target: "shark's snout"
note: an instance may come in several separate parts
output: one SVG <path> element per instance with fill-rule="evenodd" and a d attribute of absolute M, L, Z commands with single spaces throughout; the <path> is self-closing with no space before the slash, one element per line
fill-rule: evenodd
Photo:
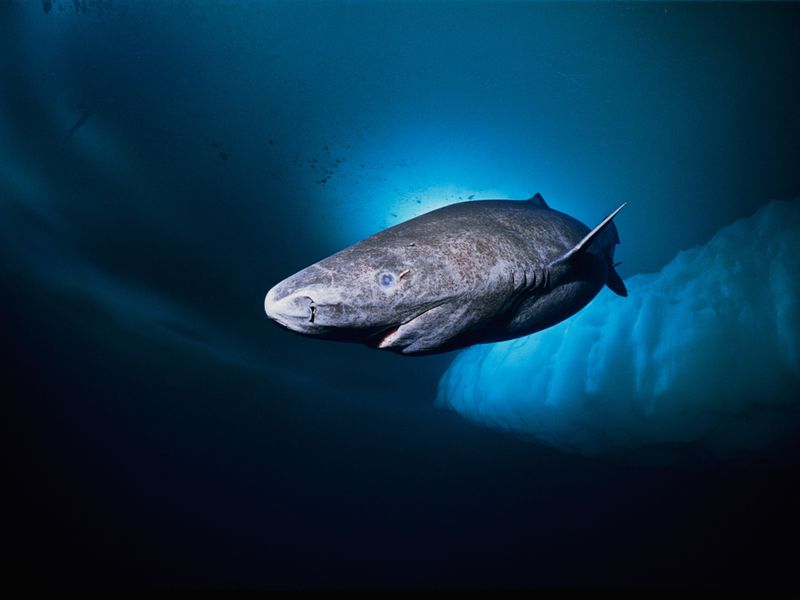
<path fill-rule="evenodd" d="M 332 327 L 346 327 L 348 314 L 342 303 L 342 292 L 338 287 L 332 286 L 316 277 L 316 269 L 310 271 L 307 269 L 277 284 L 269 290 L 264 300 L 264 309 L 269 318 L 293 331 L 308 335 L 326 335 Z"/>
<path fill-rule="evenodd" d="M 279 285 L 269 290 L 265 298 L 264 307 L 267 316 L 278 323 L 295 331 L 304 331 L 315 322 L 316 306 L 312 297 L 303 290 L 282 294 Z"/>

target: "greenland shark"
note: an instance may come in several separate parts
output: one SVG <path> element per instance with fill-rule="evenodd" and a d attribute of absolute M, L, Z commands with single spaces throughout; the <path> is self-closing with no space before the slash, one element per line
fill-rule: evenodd
<path fill-rule="evenodd" d="M 628 295 L 624 283 L 615 270 L 614 248 L 620 242 L 613 219 L 626 204 L 620 206 L 592 230 L 571 216 L 550 208 L 539 193 L 528 200 L 482 200 L 462 202 L 440 208 L 386 229 L 300 271 L 270 288 L 263 303 L 268 318 L 298 334 L 333 340 L 356 342 L 406 355 L 422 355 L 450 351 L 479 343 L 496 342 L 530 334 L 561 322 L 587 305 L 605 285 L 621 296 Z"/>

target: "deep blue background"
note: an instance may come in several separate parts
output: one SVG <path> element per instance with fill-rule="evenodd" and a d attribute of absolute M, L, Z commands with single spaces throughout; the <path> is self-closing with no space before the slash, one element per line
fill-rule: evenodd
<path fill-rule="evenodd" d="M 658 269 L 674 255 L 771 199 L 800 196 L 800 6 L 775 4 L 585 4 L 353 2 L 0 2 L 0 318 L 8 448 L 4 482 L 10 576 L 28 585 L 220 587 L 715 585 L 774 583 L 792 577 L 793 555 L 782 550 L 800 535 L 796 466 L 771 459 L 652 468 L 617 465 L 569 456 L 474 426 L 430 406 L 449 355 L 414 359 L 292 336 L 269 323 L 260 306 L 267 288 L 290 273 L 374 231 L 443 204 L 472 196 L 524 198 L 539 190 L 553 206 L 593 224 L 624 200 L 630 204 L 620 216 L 622 276 Z"/>

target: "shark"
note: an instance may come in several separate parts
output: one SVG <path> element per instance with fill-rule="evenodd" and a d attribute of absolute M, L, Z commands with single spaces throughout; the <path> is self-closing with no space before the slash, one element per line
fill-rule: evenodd
<path fill-rule="evenodd" d="M 619 206 L 592 230 L 572 216 L 551 208 L 539 193 L 526 200 L 478 200 L 455 203 L 426 213 L 383 230 L 305 268 L 274 285 L 264 297 L 265 314 L 284 329 L 309 337 L 365 344 L 373 348 L 413 356 L 447 352 L 476 344 L 502 341 L 529 335 L 565 320 L 585 307 L 605 286 L 622 297 L 628 292 L 615 268 L 614 251 L 620 239 L 613 219 L 626 204 Z"/>

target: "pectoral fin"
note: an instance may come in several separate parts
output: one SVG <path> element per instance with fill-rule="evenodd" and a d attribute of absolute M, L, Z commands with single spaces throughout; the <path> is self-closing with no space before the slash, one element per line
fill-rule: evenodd
<path fill-rule="evenodd" d="M 551 263 L 551 266 L 566 262 L 576 255 L 586 251 L 590 246 L 606 229 L 611 224 L 613 219 L 627 204 L 625 202 L 608 216 L 596 227 L 585 236 L 578 244 L 563 255 Z M 618 238 L 613 242 L 618 244 Z"/>
<path fill-rule="evenodd" d="M 623 203 L 582 239 L 579 243 L 564 254 L 550 263 L 547 268 L 553 278 L 557 280 L 569 271 L 569 264 L 575 261 L 591 247 L 594 242 L 603 244 L 604 251 L 599 254 L 605 257 L 608 262 L 608 273 L 606 279 L 606 285 L 613 291 L 621 296 L 627 296 L 627 290 L 620 276 L 615 270 L 613 263 L 613 247 L 620 242 L 616 229 L 613 224 L 613 219 L 627 204 Z"/>

